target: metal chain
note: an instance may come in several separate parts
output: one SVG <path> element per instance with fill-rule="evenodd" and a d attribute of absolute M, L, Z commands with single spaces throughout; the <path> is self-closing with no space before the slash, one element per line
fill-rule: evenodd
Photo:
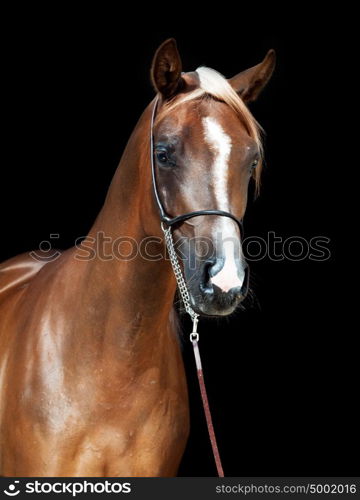
<path fill-rule="evenodd" d="M 192 308 L 190 302 L 190 298 L 189 294 L 183 275 L 182 271 L 174 245 L 173 239 L 171 231 L 171 226 L 167 227 L 161 222 L 161 227 L 163 231 L 166 245 L 169 254 L 170 260 L 172 267 L 177 283 L 180 294 L 186 311 L 192 319 L 193 323 L 193 330 L 190 336 L 190 341 L 198 341 L 199 337 L 197 332 L 198 316 L 199 316 Z"/>

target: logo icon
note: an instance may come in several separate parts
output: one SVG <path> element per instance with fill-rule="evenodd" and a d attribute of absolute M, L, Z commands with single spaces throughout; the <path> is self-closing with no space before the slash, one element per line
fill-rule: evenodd
<path fill-rule="evenodd" d="M 4 490 L 4 493 L 9 496 L 15 496 L 19 494 L 20 492 L 20 490 L 17 490 L 15 485 L 16 484 L 17 484 L 20 482 L 17 480 L 13 482 L 16 483 L 14 484 L 10 484 L 8 487 L 8 489 L 11 491 Z"/>

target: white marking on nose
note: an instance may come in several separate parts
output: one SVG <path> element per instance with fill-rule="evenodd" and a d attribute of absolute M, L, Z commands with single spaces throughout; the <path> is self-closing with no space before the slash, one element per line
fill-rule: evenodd
<path fill-rule="evenodd" d="M 215 276 L 211 277 L 211 283 L 219 287 L 222 291 L 226 293 L 231 289 L 237 287 L 242 287 L 244 281 L 245 275 L 243 267 L 241 265 L 239 271 L 236 264 L 235 257 L 235 250 L 234 246 L 235 244 L 233 240 L 227 239 L 229 240 L 224 241 L 222 247 L 223 247 L 224 257 L 225 262 L 222 268 Z"/>
<path fill-rule="evenodd" d="M 215 154 L 213 166 L 211 170 L 214 189 L 216 199 L 219 210 L 228 210 L 228 162 L 232 146 L 231 139 L 225 132 L 219 123 L 213 117 L 206 117 L 202 119 L 204 128 L 205 138 L 208 144 Z"/>
<path fill-rule="evenodd" d="M 205 138 L 212 151 L 215 153 L 213 166 L 211 170 L 216 201 L 219 210 L 229 211 L 228 194 L 228 163 L 231 151 L 232 144 L 231 139 L 225 132 L 219 123 L 213 117 L 205 117 L 203 120 Z M 237 287 L 241 287 L 244 281 L 245 273 L 241 263 L 239 271 L 235 258 L 235 250 L 239 248 L 240 242 L 235 223 L 226 217 L 220 217 L 217 226 L 217 240 L 220 233 L 220 241 L 217 241 L 217 245 L 221 245 L 224 258 L 224 266 L 215 276 L 211 277 L 211 282 L 226 293 L 232 288 Z"/>

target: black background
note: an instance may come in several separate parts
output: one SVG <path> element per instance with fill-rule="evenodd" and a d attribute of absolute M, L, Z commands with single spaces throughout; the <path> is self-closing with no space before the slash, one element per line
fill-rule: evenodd
<path fill-rule="evenodd" d="M 173 24 L 178 15 L 169 8 L 148 14 L 140 9 L 137 15 L 88 7 L 78 12 L 41 9 L 18 10 L 5 16 L 5 56 L 2 63 L 3 83 L 3 153 L 1 171 L 1 219 L 2 231 L 1 260 L 36 247 L 52 233 L 60 233 L 59 247 L 70 247 L 78 236 L 85 235 L 99 211 L 124 147 L 140 114 L 153 95 L 148 76 L 152 55 L 159 44 L 171 35 L 177 39 L 185 72 L 205 64 L 229 76 L 260 62 L 269 48 L 275 48 L 278 58 L 276 71 L 271 83 L 251 109 L 266 131 L 266 162 L 260 199 L 249 202 L 246 218 L 246 234 L 266 236 L 267 231 L 275 231 L 278 236 L 330 237 L 331 258 L 325 262 L 273 262 L 267 259 L 251 264 L 252 284 L 257 299 L 248 305 L 247 311 L 220 321 L 200 321 L 201 347 L 209 396 L 225 472 L 227 476 L 342 475 L 354 474 L 355 388 L 355 351 L 351 333 L 338 318 L 340 289 L 337 283 L 336 248 L 337 208 L 343 182 L 339 172 L 333 101 L 337 83 L 329 75 L 336 73 L 342 62 L 337 42 L 337 21 L 326 12 L 316 17 L 309 6 L 262 10 L 260 5 L 252 11 L 233 11 L 225 6 L 226 12 L 210 11 L 195 19 L 192 11 L 177 28 Z M 190 347 L 187 343 L 184 351 L 189 383 L 192 422 L 191 437 L 178 475 L 204 476 L 215 475 Z M 139 24 L 139 15 L 149 22 L 145 28 Z"/>

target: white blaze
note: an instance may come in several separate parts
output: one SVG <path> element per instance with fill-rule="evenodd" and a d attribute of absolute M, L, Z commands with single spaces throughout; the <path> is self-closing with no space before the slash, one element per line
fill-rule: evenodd
<path fill-rule="evenodd" d="M 214 153 L 214 163 L 212 168 L 213 176 L 213 182 L 215 194 L 219 209 L 226 211 L 228 210 L 227 190 L 228 178 L 228 163 L 231 151 L 232 144 L 229 136 L 225 132 L 219 123 L 211 117 L 205 117 L 203 120 L 205 134 L 205 138 L 210 148 Z"/>
<path fill-rule="evenodd" d="M 229 211 L 228 198 L 228 164 L 232 146 L 231 139 L 225 132 L 219 123 L 213 117 L 204 117 L 203 122 L 206 141 L 214 153 L 214 163 L 212 167 L 213 183 L 217 206 L 219 210 Z M 226 217 L 220 217 L 217 227 L 217 233 L 221 234 L 224 265 L 216 275 L 211 278 L 211 282 L 225 292 L 235 287 L 242 286 L 245 274 L 242 268 L 239 275 L 235 259 L 235 252 L 236 248 L 239 244 L 239 237 L 236 228 L 235 222 Z"/>

